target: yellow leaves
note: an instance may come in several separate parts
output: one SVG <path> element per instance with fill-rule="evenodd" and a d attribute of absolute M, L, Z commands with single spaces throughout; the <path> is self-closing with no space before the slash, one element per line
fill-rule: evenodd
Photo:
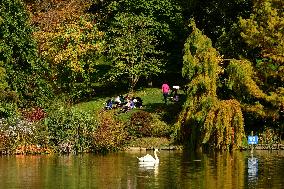
<path fill-rule="evenodd" d="M 263 57 L 268 57 L 277 62 L 284 63 L 284 37 L 283 39 L 284 31 L 284 23 L 283 4 L 282 4 L 275 0 L 263 0 L 255 2 L 253 13 L 249 19 L 240 19 L 239 22 L 240 26 L 242 29 L 241 36 L 245 39 L 246 43 L 253 47 L 253 48 L 260 47 L 262 52 Z"/>
<path fill-rule="evenodd" d="M 233 100 L 224 100 L 222 101 L 218 101 L 210 110 L 207 115 L 203 128 L 203 142 L 204 144 L 208 143 L 220 149 L 227 149 L 234 146 L 239 147 L 242 145 L 242 140 L 245 135 L 244 132 L 244 121 L 239 101 Z"/>
<path fill-rule="evenodd" d="M 104 35 L 104 32 L 98 31 L 95 27 L 90 21 L 86 21 L 82 16 L 79 23 L 71 23 L 63 25 L 58 26 L 58 28 L 52 32 L 39 31 L 34 34 L 37 39 L 41 42 L 39 46 L 42 55 L 48 59 L 51 63 L 56 65 L 60 64 L 64 64 L 64 66 L 69 67 L 73 71 L 79 73 L 84 72 L 84 65 L 80 62 L 88 62 L 87 56 L 98 54 L 104 50 L 104 42 L 99 38 Z"/>
<path fill-rule="evenodd" d="M 265 98 L 266 94 L 261 90 L 254 80 L 255 74 L 254 69 L 249 61 L 245 60 L 231 60 L 229 65 L 227 69 L 226 69 L 229 75 L 229 80 L 233 82 L 234 86 L 233 84 L 232 90 L 240 90 L 241 92 L 245 92 L 245 91 L 252 96 L 258 98 Z"/>

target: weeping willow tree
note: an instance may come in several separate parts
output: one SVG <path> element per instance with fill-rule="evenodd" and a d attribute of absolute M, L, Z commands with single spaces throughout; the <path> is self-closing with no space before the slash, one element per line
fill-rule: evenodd
<path fill-rule="evenodd" d="M 182 141 L 190 141 L 191 145 L 197 147 L 201 145 L 212 146 L 218 149 L 228 149 L 234 147 L 240 147 L 244 136 L 244 123 L 240 104 L 235 100 L 220 100 L 217 96 L 217 84 L 218 76 L 224 71 L 220 65 L 222 62 L 222 56 L 212 46 L 211 40 L 204 35 L 196 27 L 195 23 L 191 21 L 192 32 L 185 43 L 184 54 L 184 63 L 182 72 L 184 77 L 188 80 L 187 100 L 184 105 L 183 110 L 180 115 L 177 125 L 181 132 Z"/>
<path fill-rule="evenodd" d="M 188 79 L 188 92 L 187 101 L 181 114 L 178 123 L 184 141 L 191 141 L 197 145 L 202 144 L 212 146 L 218 149 L 227 149 L 233 147 L 240 147 L 244 138 L 244 125 L 247 125 L 246 130 L 251 129 L 261 133 L 261 128 L 271 128 L 277 131 L 275 143 L 283 135 L 284 125 L 284 36 L 284 2 L 277 0 L 255 0 L 251 16 L 246 19 L 240 18 L 239 22 L 240 34 L 249 48 L 245 50 L 252 50 L 255 54 L 255 56 L 242 57 L 237 59 L 224 60 L 212 46 L 211 41 L 197 29 L 194 23 L 191 24 L 192 28 L 192 32 L 186 42 L 184 56 L 183 76 Z"/>

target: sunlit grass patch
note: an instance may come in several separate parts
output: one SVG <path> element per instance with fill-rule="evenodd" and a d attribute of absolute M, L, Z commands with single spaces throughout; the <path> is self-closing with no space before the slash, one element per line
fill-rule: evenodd
<path fill-rule="evenodd" d="M 167 147 L 171 145 L 171 141 L 167 138 L 155 137 L 145 137 L 143 138 L 138 138 L 134 140 L 130 141 L 129 145 L 127 146 L 132 147 L 150 148 L 160 148 Z"/>

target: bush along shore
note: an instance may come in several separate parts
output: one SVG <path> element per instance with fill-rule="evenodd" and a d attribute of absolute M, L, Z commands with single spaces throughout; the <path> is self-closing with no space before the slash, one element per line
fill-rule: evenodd
<path fill-rule="evenodd" d="M 162 98 L 159 89 L 148 89 L 137 93 L 143 98 L 145 106 L 131 110 L 125 113 L 119 113 L 121 109 L 104 110 L 104 102 L 108 97 L 103 98 L 84 103 L 74 105 L 62 100 L 55 101 L 47 109 L 35 108 L 21 110 L 9 117 L 0 119 L 0 154 L 27 154 L 72 153 L 72 154 L 93 152 L 96 153 L 103 153 L 128 149 L 133 146 L 147 148 L 166 148 L 172 145 L 171 136 L 173 132 L 173 127 L 169 122 L 165 122 L 163 117 L 168 117 L 165 110 L 173 108 L 174 112 L 178 106 L 174 103 L 168 104 L 167 106 L 162 103 Z M 155 106 L 150 102 L 156 102 Z M 170 119 L 174 119 L 173 115 Z"/>
<path fill-rule="evenodd" d="M 168 104 L 164 104 L 159 89 L 150 88 L 141 91 L 137 91 L 135 95 L 141 96 L 144 101 L 143 107 L 134 109 L 125 113 L 119 113 L 120 109 L 104 110 L 104 102 L 108 97 L 97 99 L 87 102 L 74 105 L 64 101 L 57 101 L 51 104 L 47 109 L 35 108 L 22 110 L 7 118 L 0 118 L 0 154 L 35 154 L 68 153 L 72 154 L 83 153 L 104 153 L 122 150 L 143 150 L 157 148 L 165 150 L 173 150 L 185 148 L 179 143 L 177 143 L 177 133 L 175 127 L 175 122 L 182 104 L 182 94 L 180 102 L 168 102 Z M 264 150 L 284 149 L 284 145 L 279 141 L 281 141 L 271 129 L 266 129 L 258 135 L 260 144 L 253 147 L 256 149 L 266 149 Z M 244 136 L 243 150 L 250 149 Z"/>

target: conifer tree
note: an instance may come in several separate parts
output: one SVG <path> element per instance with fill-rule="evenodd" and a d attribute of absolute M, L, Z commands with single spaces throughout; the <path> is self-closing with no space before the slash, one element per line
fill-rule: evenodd
<path fill-rule="evenodd" d="M 188 88 L 188 93 L 187 100 L 179 117 L 178 125 L 181 130 L 183 136 L 190 138 L 185 140 L 190 140 L 193 146 L 208 145 L 218 149 L 228 149 L 241 146 L 244 135 L 244 123 L 240 103 L 235 100 L 219 100 L 217 94 L 217 82 L 219 74 L 223 71 L 220 65 L 222 62 L 222 58 L 218 52 L 212 46 L 211 40 L 204 35 L 196 27 L 195 22 L 191 22 L 192 31 L 185 44 L 184 52 L 185 51 L 184 57 L 183 76 L 189 81 Z"/>

